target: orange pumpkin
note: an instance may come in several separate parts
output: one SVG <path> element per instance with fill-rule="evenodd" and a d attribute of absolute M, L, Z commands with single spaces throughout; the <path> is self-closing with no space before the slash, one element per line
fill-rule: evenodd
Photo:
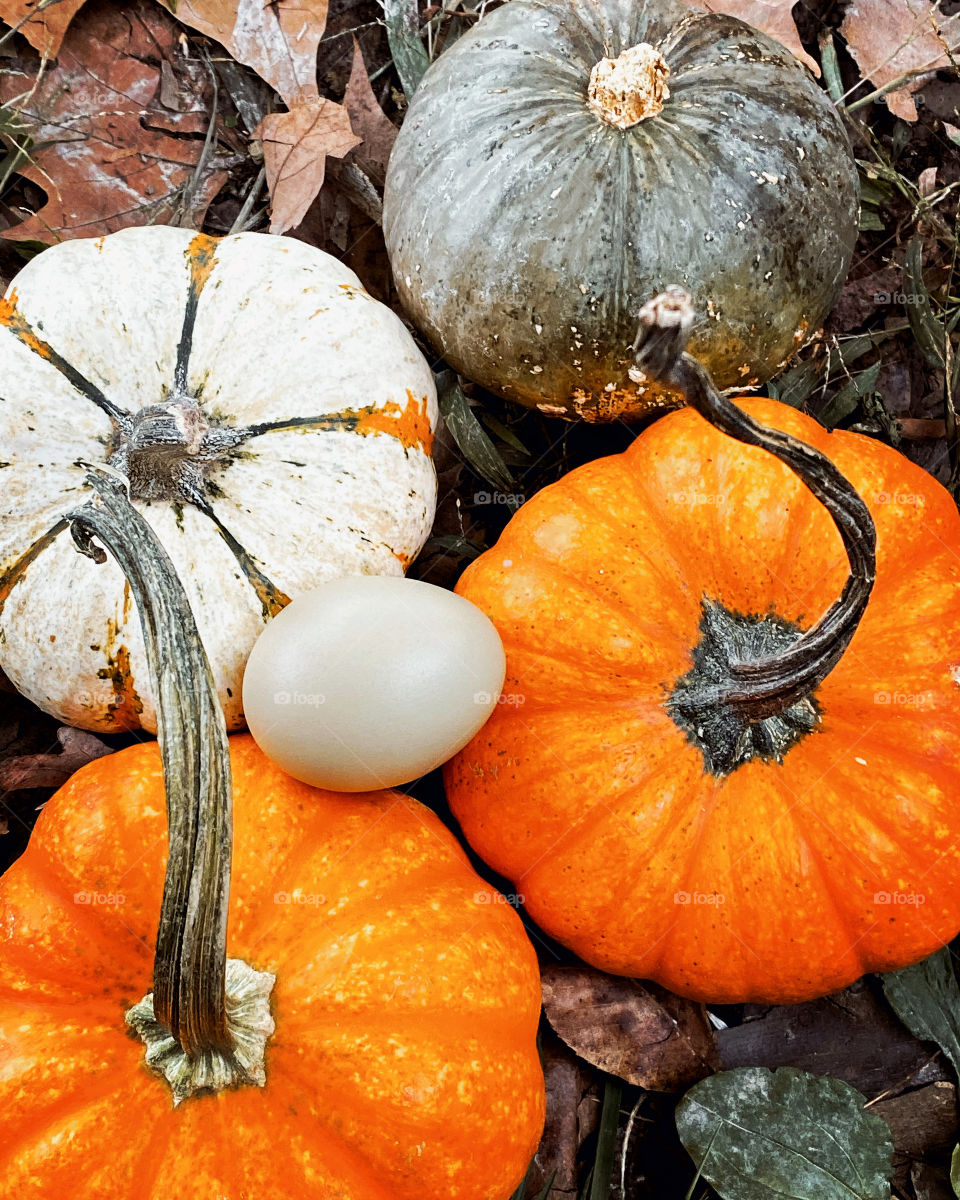
<path fill-rule="evenodd" d="M 160 662 L 161 734 L 174 839 L 193 821 L 203 896 L 219 892 L 204 873 L 210 828 L 223 829 L 229 870 L 229 777 L 233 778 L 233 881 L 226 946 L 249 966 L 270 1002 L 231 997 L 233 963 L 226 964 L 226 1016 L 231 1034 L 247 1025 L 249 1045 L 238 1038 L 223 1053 L 238 1065 L 230 1088 L 202 1089 L 174 1107 L 169 1084 L 145 1065 L 143 1044 L 128 1035 L 124 1019 L 141 1033 L 153 975 L 158 1018 L 164 974 L 165 915 L 153 954 L 159 912 L 177 908 L 176 883 L 195 848 L 175 840 L 164 882 L 167 837 L 161 752 L 155 743 L 133 747 L 82 768 L 46 806 L 25 854 L 0 881 L 0 1095 L 4 1130 L 0 1161 L 0 1197 L 11 1200 L 83 1195 L 84 1200 L 146 1200 L 174 1195 L 237 1200 L 423 1200 L 430 1197 L 505 1200 L 523 1175 L 542 1129 L 545 1097 L 536 1046 L 540 993 L 536 958 L 517 917 L 476 877 L 454 838 L 431 812 L 401 793 L 333 794 L 297 782 L 276 768 L 246 735 L 227 740 L 208 669 L 185 679 L 186 650 L 150 637 L 147 650 Z M 214 1080 L 217 1032 L 205 1041 L 195 1009 L 223 1000 L 223 939 L 214 913 L 209 948 L 188 914 L 173 985 L 176 1036 Z M 180 1047 L 167 1032 L 151 1049 L 158 1068 Z M 198 941 L 212 963 L 190 981 L 186 965 Z M 170 723 L 178 695 L 195 720 Z M 199 808 L 177 796 L 197 784 Z"/>
<path fill-rule="evenodd" d="M 828 513 L 791 469 L 764 449 L 735 442 L 690 408 L 665 416 L 637 438 L 625 453 L 589 463 L 538 493 L 514 516 L 497 544 L 468 568 L 456 589 L 491 616 L 508 655 L 504 693 L 493 718 L 445 770 L 450 804 L 477 853 L 514 883 L 534 920 L 590 963 L 613 973 L 656 979 L 681 994 L 713 1002 L 796 1002 L 844 986 L 864 972 L 896 969 L 923 958 L 960 930 L 960 738 L 960 517 L 946 490 L 892 448 L 851 432 L 832 432 L 780 402 L 742 398 L 727 408 L 767 427 L 766 440 L 792 445 L 796 459 L 816 457 L 772 426 L 817 449 L 845 474 L 868 507 L 876 528 L 876 582 L 861 619 L 824 659 L 825 677 L 758 721 L 747 720 L 725 747 L 705 697 L 728 682 L 730 662 L 755 663 L 797 645 L 840 593 L 849 572 L 841 536 Z M 700 718 L 686 701 L 696 692 L 703 702 Z"/>

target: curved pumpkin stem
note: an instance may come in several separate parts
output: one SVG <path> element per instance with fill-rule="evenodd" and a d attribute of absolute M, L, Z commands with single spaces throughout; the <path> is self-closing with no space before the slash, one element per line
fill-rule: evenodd
<path fill-rule="evenodd" d="M 148 1043 L 148 1061 L 170 1079 L 176 1102 L 195 1091 L 244 1082 L 262 1083 L 262 1049 L 273 1026 L 267 999 L 254 1023 L 261 1032 L 259 1064 L 247 1053 L 251 1032 L 230 1018 L 234 991 L 249 1003 L 251 988 L 268 998 L 273 979 L 225 957 L 232 841 L 232 789 L 226 726 L 209 663 L 185 591 L 161 542 L 130 501 L 124 476 L 92 467 L 88 479 L 97 499 L 67 515 L 77 548 L 100 564 L 106 561 L 106 552 L 91 541 L 94 537 L 110 550 L 125 575 L 138 606 L 156 703 L 168 816 L 169 851 L 154 963 L 154 992 L 127 1016 Z"/>
<path fill-rule="evenodd" d="M 761 425 L 735 404 L 720 395 L 705 368 L 684 350 L 694 315 L 690 295 L 678 288 L 670 288 L 647 303 L 640 312 L 640 329 L 633 348 L 638 369 L 630 374 L 660 380 L 682 392 L 688 404 L 721 432 L 741 442 L 768 450 L 793 471 L 827 509 L 839 532 L 848 557 L 850 574 L 840 596 L 812 627 L 798 636 L 792 644 L 756 661 L 730 661 L 725 675 L 708 686 L 688 687 L 682 696 L 674 696 L 674 704 L 692 720 L 718 710 L 736 714 L 737 723 L 754 723 L 778 716 L 809 696 L 835 666 L 848 647 L 867 606 L 876 575 L 876 533 L 870 510 L 849 481 L 824 454 L 789 434 Z"/>

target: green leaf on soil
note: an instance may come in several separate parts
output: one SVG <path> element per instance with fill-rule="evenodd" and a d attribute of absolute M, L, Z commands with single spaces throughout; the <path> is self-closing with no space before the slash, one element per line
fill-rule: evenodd
<path fill-rule="evenodd" d="M 597 1139 L 597 1146 L 588 1196 L 588 1200 L 609 1200 L 611 1189 L 617 1137 L 619 1125 L 619 1118 L 622 1087 L 620 1080 L 612 1076 L 607 1076 L 605 1083 L 603 1101 Z"/>
<path fill-rule="evenodd" d="M 918 1038 L 938 1044 L 950 1060 L 960 1078 L 960 993 L 949 948 L 945 947 L 920 963 L 908 968 L 882 975 L 881 980 L 886 998 L 904 1025 Z"/>
<path fill-rule="evenodd" d="M 843 339 L 828 358 L 807 359 L 786 372 L 776 380 L 768 383 L 768 391 L 772 397 L 793 407 L 801 408 L 815 391 L 829 383 L 834 372 L 842 372 L 882 341 L 907 328 L 907 322 L 895 326 Z"/>
<path fill-rule="evenodd" d="M 491 432 L 512 448 L 525 456 L 530 458 L 530 452 L 515 434 L 495 416 L 491 413 L 485 411 L 480 415 L 483 422 Z"/>
<path fill-rule="evenodd" d="M 405 95 L 410 101 L 430 63 L 429 57 L 421 39 L 419 29 L 419 14 L 417 0 L 382 0 L 389 46 Z"/>
<path fill-rule="evenodd" d="M 878 361 L 852 377 L 842 386 L 818 415 L 821 422 L 826 428 L 832 430 L 844 419 L 853 413 L 861 403 L 861 399 L 875 390 L 879 373 L 882 363 Z"/>
<path fill-rule="evenodd" d="M 922 272 L 922 238 L 915 234 L 908 246 L 905 261 L 905 279 L 910 287 L 906 299 L 907 317 L 918 346 L 929 364 L 935 368 L 944 366 L 944 348 L 945 336 L 943 325 L 934 314 L 929 293 L 924 282 Z"/>
<path fill-rule="evenodd" d="M 467 462 L 477 474 L 501 491 L 510 492 L 513 487 L 513 481 L 509 471 L 500 454 L 473 412 L 454 371 L 445 371 L 437 376 L 437 384 L 439 407 L 447 428 Z"/>
<path fill-rule="evenodd" d="M 865 1098 L 846 1082 L 786 1067 L 776 1071 L 751 1067 L 722 1072 L 697 1083 L 679 1103 L 676 1119 L 680 1139 L 704 1177 L 725 1200 L 826 1200 L 889 1200 L 892 1144 L 888 1127 L 881 1118 L 864 1110 Z"/>

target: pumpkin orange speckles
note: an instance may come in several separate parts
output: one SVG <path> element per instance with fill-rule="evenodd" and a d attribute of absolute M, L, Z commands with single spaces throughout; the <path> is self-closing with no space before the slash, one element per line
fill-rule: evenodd
<path fill-rule="evenodd" d="M 841 988 L 864 973 L 907 966 L 951 939 L 960 927 L 960 832 L 955 799 L 960 787 L 960 711 L 953 672 L 960 635 L 960 517 L 947 491 L 891 447 L 851 432 L 828 433 L 813 420 L 775 401 L 740 399 L 739 407 L 769 429 L 782 430 L 829 457 L 863 498 L 877 531 L 876 584 L 849 647 L 814 690 L 738 745 L 735 761 L 718 770 L 702 728 L 682 716 L 684 695 L 719 662 L 719 645 L 739 654 L 792 644 L 838 597 L 849 569 L 840 536 L 815 496 L 774 456 L 721 435 L 689 407 L 664 417 L 641 434 L 624 454 L 592 461 L 539 492 L 514 515 L 497 544 L 468 567 L 456 588 L 494 620 L 507 652 L 506 692 L 524 696 L 523 707 L 499 705 L 488 724 L 444 770 L 450 806 L 475 850 L 524 894 L 527 912 L 548 932 L 601 970 L 658 981 L 677 993 L 715 1002 L 794 1003 Z M 889 899 L 921 894 L 922 907 Z"/>
<path fill-rule="evenodd" d="M 273 998 L 276 1032 L 267 1048 L 266 1084 L 187 1099 L 174 1109 L 168 1085 L 145 1068 L 142 1045 L 123 1026 L 124 1009 L 149 990 L 166 851 L 165 802 L 157 743 L 134 746 L 81 769 L 45 808 L 26 852 L 0 882 L 0 966 L 9 985 L 0 998 L 0 1093 L 5 1125 L 0 1200 L 66 1196 L 80 1172 L 90 1200 L 155 1200 L 183 1190 L 190 1196 L 334 1196 L 348 1200 L 507 1200 L 537 1145 L 543 1122 L 543 1082 L 535 1044 L 540 998 L 536 957 L 517 917 L 473 872 L 457 842 L 433 813 L 401 793 L 336 794 L 301 785 L 270 762 L 245 734 L 230 739 L 234 801 L 234 850 L 227 952 L 277 976 Z M 74 892 L 121 894 L 122 905 L 76 905 Z"/>

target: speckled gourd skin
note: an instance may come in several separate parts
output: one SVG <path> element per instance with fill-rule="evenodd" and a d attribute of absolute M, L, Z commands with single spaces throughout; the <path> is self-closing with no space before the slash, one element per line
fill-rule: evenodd
<path fill-rule="evenodd" d="M 216 680 L 229 728 L 242 727 L 241 680 L 246 657 L 264 624 L 289 598 L 328 579 L 353 574 L 400 574 L 422 546 L 432 526 L 437 484 L 430 450 L 437 412 L 433 374 L 399 317 L 365 292 L 355 274 L 331 256 L 293 239 L 246 233 L 218 240 L 177 228 L 147 227 L 56 245 L 28 263 L 0 302 L 0 666 L 22 692 L 42 708 L 70 724 L 106 731 L 157 726 L 138 616 L 118 565 L 81 558 L 61 522 L 64 514 L 90 498 L 84 463 L 114 463 L 118 444 L 116 422 L 91 397 L 96 389 L 125 417 L 173 399 L 189 304 L 197 301 L 185 362 L 185 386 L 208 421 L 222 429 L 272 427 L 237 444 L 205 469 L 203 502 L 210 510 L 161 498 L 135 501 L 170 555 L 187 592 Z M 78 385 L 54 359 L 58 357 L 87 381 Z"/>
<path fill-rule="evenodd" d="M 795 58 L 779 44 L 728 15 L 694 13 L 675 0 L 514 0 L 486 17 L 432 65 L 414 96 L 391 158 L 384 201 L 384 228 L 397 286 L 408 314 L 455 368 L 490 389 L 548 412 L 597 420 L 639 415 L 665 401 L 657 387 L 628 380 L 638 308 L 672 283 L 689 290 L 701 319 L 689 346 L 722 388 L 763 382 L 814 333 L 833 304 L 848 268 L 858 232 L 859 186 L 846 132 L 829 99 Z M 645 40 L 657 46 L 670 66 L 669 96 L 661 113 L 622 132 L 586 107 L 593 64 Z"/>
<path fill-rule="evenodd" d="M 690 407 L 666 415 L 643 432 L 625 453 L 589 462 L 540 491 L 513 516 L 496 545 L 468 566 L 456 588 L 494 621 L 506 650 L 505 698 L 483 729 L 444 769 L 448 803 L 474 849 L 524 896 L 527 913 L 548 933 L 603 971 L 658 981 L 676 993 L 712 1003 L 796 1003 L 843 988 L 863 974 L 908 967 L 952 939 L 960 928 L 960 849 L 956 798 L 960 790 L 960 517 L 948 491 L 894 449 L 857 433 L 825 430 L 810 418 L 775 400 L 743 400 L 742 407 L 763 425 L 785 431 L 830 457 L 868 505 L 877 533 L 877 576 L 865 614 L 841 660 L 815 691 L 817 726 L 786 749 L 782 761 L 756 756 L 726 774 L 712 774 L 690 728 L 677 723 L 670 705 L 677 684 L 694 667 L 706 600 L 742 616 L 772 617 L 808 630 L 840 594 L 850 570 L 837 527 L 810 491 L 773 455 L 720 434 Z"/>
<path fill-rule="evenodd" d="M 399 792 L 335 794 L 296 782 L 265 758 L 247 734 L 230 739 L 234 798 L 234 841 L 227 953 L 277 977 L 270 1001 L 277 1026 L 266 1048 L 266 1084 L 185 1099 L 175 1110 L 168 1084 L 144 1068 L 142 1043 L 126 1034 L 124 1011 L 151 988 L 154 943 L 164 875 L 166 820 L 160 754 L 155 741 L 125 750 L 79 770 L 44 809 L 27 850 L 0 881 L 0 1101 L 5 1126 L 0 1155 L 0 1200 L 44 1200 L 81 1193 L 85 1200 L 166 1200 L 167 1196 L 273 1200 L 507 1200 L 521 1179 L 538 1142 L 544 1119 L 543 1079 L 536 1044 L 541 994 L 536 956 L 517 916 L 474 874 L 456 840 L 433 813 Z"/>

